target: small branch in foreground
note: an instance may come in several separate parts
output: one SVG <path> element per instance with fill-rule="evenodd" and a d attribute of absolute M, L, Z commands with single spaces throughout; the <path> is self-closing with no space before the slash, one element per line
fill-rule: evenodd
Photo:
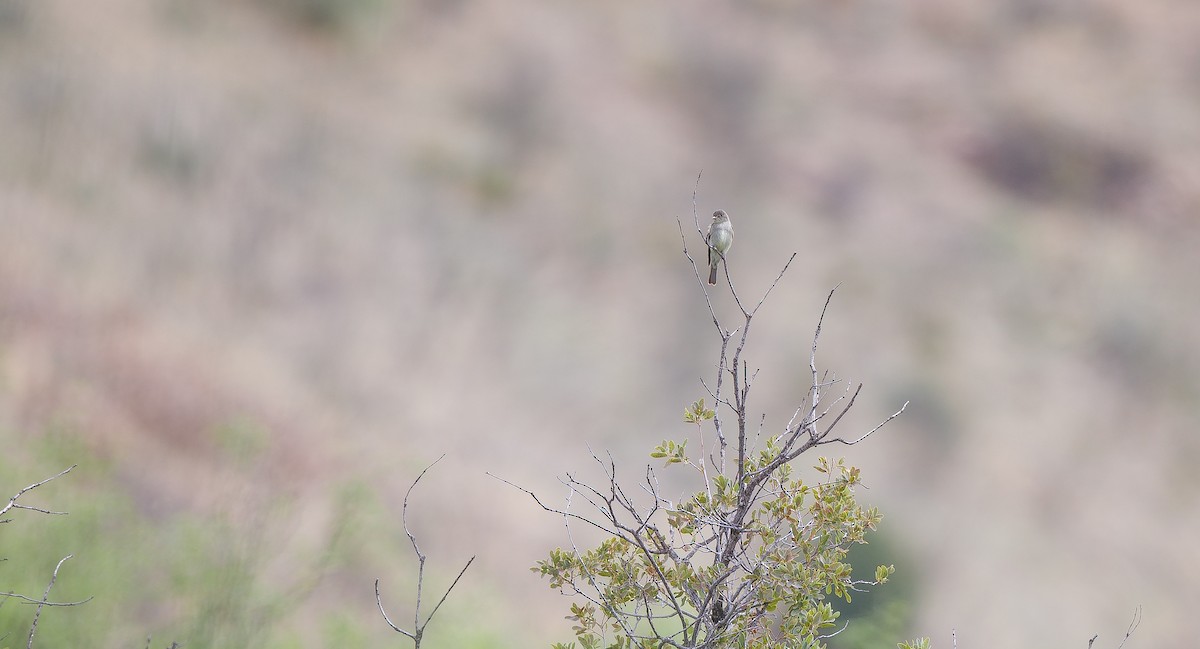
<path fill-rule="evenodd" d="M 22 489 L 14 495 L 4 507 L 0 508 L 0 517 L 12 509 L 22 509 L 29 510 L 51 515 L 66 515 L 66 512 L 54 511 L 26 505 L 18 504 L 17 501 L 22 495 L 55 479 L 64 475 L 74 469 L 77 465 L 72 466 L 55 475 L 36 483 L 30 485 Z M 0 523 L 7 523 L 11 519 L 2 519 Z"/>
<path fill-rule="evenodd" d="M 60 607 L 76 606 L 91 601 L 92 597 L 76 602 L 53 602 L 49 601 L 50 592 L 56 581 L 59 570 L 65 561 L 74 556 L 68 555 L 58 562 L 41 599 L 36 599 L 13 592 L 0 593 L 0 605 L 10 599 L 14 599 L 28 603 L 35 604 L 36 608 L 31 625 L 27 642 L 27 649 L 32 648 L 41 612 L 45 606 Z M 33 511 L 49 515 L 64 515 L 68 513 L 17 503 L 24 494 L 64 475 L 74 469 L 78 465 L 73 465 L 55 475 L 25 487 L 10 498 L 7 504 L 0 508 L 0 517 L 11 510 L 18 509 Z M 12 519 L 0 519 L 0 523 L 7 523 Z"/>
<path fill-rule="evenodd" d="M 421 552 L 415 536 L 409 529 L 407 519 L 408 502 L 412 491 L 428 470 L 446 457 L 443 455 L 423 469 L 407 490 L 402 504 L 402 525 L 418 559 L 418 572 L 416 602 L 413 615 L 414 621 L 412 633 L 394 624 L 383 606 L 380 588 L 380 579 L 375 579 L 375 590 L 377 606 L 384 619 L 392 629 L 413 640 L 415 649 L 419 649 L 425 629 L 434 616 L 476 557 L 472 555 L 422 623 L 420 614 L 426 555 Z"/>
<path fill-rule="evenodd" d="M 48 604 L 49 594 L 57 578 L 58 572 L 64 562 L 73 557 L 73 554 L 65 557 L 60 560 L 53 571 L 52 576 L 44 592 L 43 597 L 37 604 L 30 631 L 28 638 L 27 649 L 32 649 L 34 637 L 36 633 L 37 626 L 42 608 Z"/>
<path fill-rule="evenodd" d="M 9 592 L 5 593 L 0 593 L 0 598 L 9 598 L 16 599 L 25 603 L 36 604 L 40 606 L 63 607 L 78 606 L 90 601 L 95 597 L 89 597 L 83 600 L 72 602 L 53 602 L 31 598 L 14 592 Z"/>

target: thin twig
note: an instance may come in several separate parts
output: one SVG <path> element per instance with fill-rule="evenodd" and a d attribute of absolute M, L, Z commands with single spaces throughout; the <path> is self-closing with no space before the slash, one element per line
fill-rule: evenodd
<path fill-rule="evenodd" d="M 430 613 L 426 620 L 426 625 L 434 615 L 447 598 L 449 594 L 457 584 L 463 575 L 476 558 L 474 554 L 467 562 L 448 588 Z"/>
<path fill-rule="evenodd" d="M 824 318 L 833 296 L 840 284 L 834 287 L 829 293 L 822 308 L 814 334 L 810 354 L 810 361 L 809 365 L 812 379 L 811 387 L 810 412 L 809 418 L 810 422 L 809 432 L 811 437 L 816 438 L 817 434 L 815 427 L 810 423 L 815 419 L 816 412 L 820 398 L 821 383 L 818 379 L 818 372 L 815 361 L 819 338 L 822 330 Z"/>
<path fill-rule="evenodd" d="M 818 639 L 827 639 L 838 635 L 847 629 L 849 624 L 849 620 L 848 619 L 842 628 L 834 632 L 827 634 L 821 635 L 817 635 Z"/>
<path fill-rule="evenodd" d="M 819 442 L 829 435 L 837 424 L 854 405 L 858 396 L 863 386 L 860 382 L 847 403 L 829 426 L 822 432 L 816 435 L 816 441 Z M 813 430 L 816 430 L 814 425 Z"/>
<path fill-rule="evenodd" d="M 793 252 L 775 279 L 765 292 L 749 315 L 754 315 L 765 302 L 767 298 L 787 271 L 790 265 L 798 255 L 798 252 Z"/>
<path fill-rule="evenodd" d="M 532 491 L 489 472 L 485 474 L 494 478 L 527 494 L 544 510 L 550 513 L 568 516 L 572 518 L 588 524 L 607 534 L 614 535 L 617 533 L 583 516 L 567 511 L 557 509 L 549 506 L 542 502 L 540 498 Z"/>
<path fill-rule="evenodd" d="M 427 471 L 443 459 L 445 455 L 443 454 L 428 466 L 423 469 L 407 490 L 402 505 L 402 526 L 409 540 L 418 559 L 418 579 L 416 599 L 414 610 L 414 628 L 416 633 L 420 634 L 420 614 L 423 586 L 423 576 L 426 557 L 420 550 L 414 534 L 409 530 L 407 518 L 409 499 L 412 491 L 424 476 Z"/>
<path fill-rule="evenodd" d="M 91 596 L 83 600 L 72 602 L 51 602 L 32 598 L 13 592 L 0 593 L 0 597 L 5 598 L 10 598 L 19 600 L 25 603 L 35 604 L 43 606 L 60 607 L 78 606 L 88 602 L 95 598 Z"/>
<path fill-rule="evenodd" d="M 16 502 L 22 495 L 55 479 L 64 475 L 74 469 L 78 465 L 73 465 L 55 475 L 36 483 L 30 485 L 22 489 L 15 495 L 14 495 L 4 507 L 0 509 L 0 516 L 2 516 L 11 509 L 24 509 L 52 515 L 66 515 L 66 512 L 60 512 L 29 506 L 18 504 Z M 0 522 L 8 522 L 6 519 Z"/>
<path fill-rule="evenodd" d="M 1127 631 L 1120 644 L 1118 645 L 1117 649 L 1122 649 L 1132 634 L 1140 624 L 1142 617 L 1142 608 L 1139 604 L 1135 610 L 1133 619 L 1127 629 Z"/>
<path fill-rule="evenodd" d="M 692 266 L 695 277 L 702 290 L 708 310 L 715 326 L 719 327 L 719 322 L 715 312 L 711 297 L 708 292 L 706 282 L 702 277 L 697 262 L 691 255 L 687 245 L 687 239 L 682 226 L 682 222 L 677 216 L 677 224 L 683 245 L 683 252 L 686 258 Z M 697 229 L 703 241 L 704 235 L 697 224 Z"/>
<path fill-rule="evenodd" d="M 866 433 L 855 439 L 850 441 L 840 438 L 824 441 L 821 443 L 826 443 L 839 442 L 845 445 L 855 445 L 862 441 L 904 412 L 910 402 L 906 401 L 900 409 L 891 415 L 876 426 Z"/>
<path fill-rule="evenodd" d="M 9 598 L 37 605 L 33 618 L 28 638 L 27 647 L 32 647 L 41 613 L 44 607 L 75 606 L 91 601 L 92 597 L 76 602 L 49 602 L 49 594 L 56 581 L 59 570 L 64 562 L 73 557 L 73 553 L 61 559 L 57 564 L 41 599 L 37 600 L 14 592 L 0 593 L 0 597 L 6 602 Z M 19 504 L 18 499 L 26 493 L 64 475 L 74 469 L 78 465 L 73 465 L 55 475 L 25 487 L 12 496 L 6 505 L 0 509 L 0 516 L 13 509 L 21 509 L 38 512 L 50 515 L 66 515 L 67 513 L 27 505 Z M 0 523 L 8 522 L 12 519 L 0 519 Z"/>
<path fill-rule="evenodd" d="M 390 619 L 384 608 L 381 600 L 380 585 L 380 580 L 378 577 L 375 581 L 375 590 L 377 602 L 377 605 L 383 617 L 392 629 L 412 639 L 416 640 L 416 636 L 413 634 L 395 625 Z"/>
<path fill-rule="evenodd" d="M 59 561 L 54 570 L 51 578 L 44 592 L 42 600 L 37 605 L 28 638 L 27 649 L 32 649 L 35 633 L 42 609 L 48 602 L 50 592 L 57 578 L 58 572 L 64 562 L 73 557 L 73 554 L 66 556 Z"/>

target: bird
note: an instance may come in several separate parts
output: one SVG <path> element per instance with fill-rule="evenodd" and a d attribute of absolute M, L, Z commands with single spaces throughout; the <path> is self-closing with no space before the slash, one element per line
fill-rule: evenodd
<path fill-rule="evenodd" d="M 709 248 L 708 259 L 710 270 L 708 285 L 715 285 L 716 283 L 718 265 L 732 245 L 734 237 L 734 231 L 727 213 L 723 210 L 716 210 L 713 214 L 713 219 L 705 239 Z"/>

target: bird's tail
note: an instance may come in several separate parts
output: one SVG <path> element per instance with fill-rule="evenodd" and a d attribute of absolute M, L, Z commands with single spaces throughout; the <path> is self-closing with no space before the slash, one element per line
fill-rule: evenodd
<path fill-rule="evenodd" d="M 714 264 L 710 266 L 710 274 L 708 280 L 708 285 L 714 285 L 716 284 L 718 265 Z"/>

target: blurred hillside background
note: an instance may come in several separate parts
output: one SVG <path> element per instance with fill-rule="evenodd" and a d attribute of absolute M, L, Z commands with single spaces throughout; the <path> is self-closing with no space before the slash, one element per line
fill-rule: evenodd
<path fill-rule="evenodd" d="M 843 378 L 867 384 L 843 430 L 865 431 L 910 399 L 908 412 L 865 444 L 840 450 L 867 475 L 862 499 L 883 509 L 882 556 L 908 578 L 897 636 L 928 635 L 941 647 L 1019 646 L 1115 647 L 1137 605 L 1145 618 L 1126 647 L 1191 648 L 1200 634 L 1200 340 L 1200 4 L 1168 0 L 881 1 L 867 0 L 624 3 L 521 0 L 0 0 L 0 493 L 9 495 L 76 462 L 81 467 L 25 498 L 71 516 L 18 515 L 0 534 L 0 588 L 38 596 L 62 555 L 56 599 L 97 598 L 83 607 L 44 612 L 40 646 L 186 646 L 405 646 L 374 611 L 375 577 L 396 620 L 409 620 L 415 566 L 398 522 L 402 493 L 425 464 L 448 455 L 414 492 L 411 519 L 427 553 L 435 595 L 473 553 L 478 559 L 430 627 L 426 647 L 532 647 L 570 638 L 567 603 L 527 569 L 566 538 L 560 520 L 484 473 L 490 471 L 556 500 L 564 471 L 594 472 L 588 449 L 606 449 L 635 473 L 659 440 L 689 435 L 680 418 L 714 363 L 717 342 L 675 221 L 680 217 L 696 252 L 691 196 L 701 169 L 696 211 L 729 210 L 738 233 L 730 267 L 742 295 L 758 296 L 794 250 L 800 255 L 758 318 L 749 356 L 767 432 L 783 427 L 806 387 L 808 346 L 825 293 L 840 284 L 825 324 L 820 361 Z M 1 631 L 22 639 L 33 609 L 15 602 L 0 610 Z M 713 291 L 720 314 L 735 314 L 726 289 Z"/>

